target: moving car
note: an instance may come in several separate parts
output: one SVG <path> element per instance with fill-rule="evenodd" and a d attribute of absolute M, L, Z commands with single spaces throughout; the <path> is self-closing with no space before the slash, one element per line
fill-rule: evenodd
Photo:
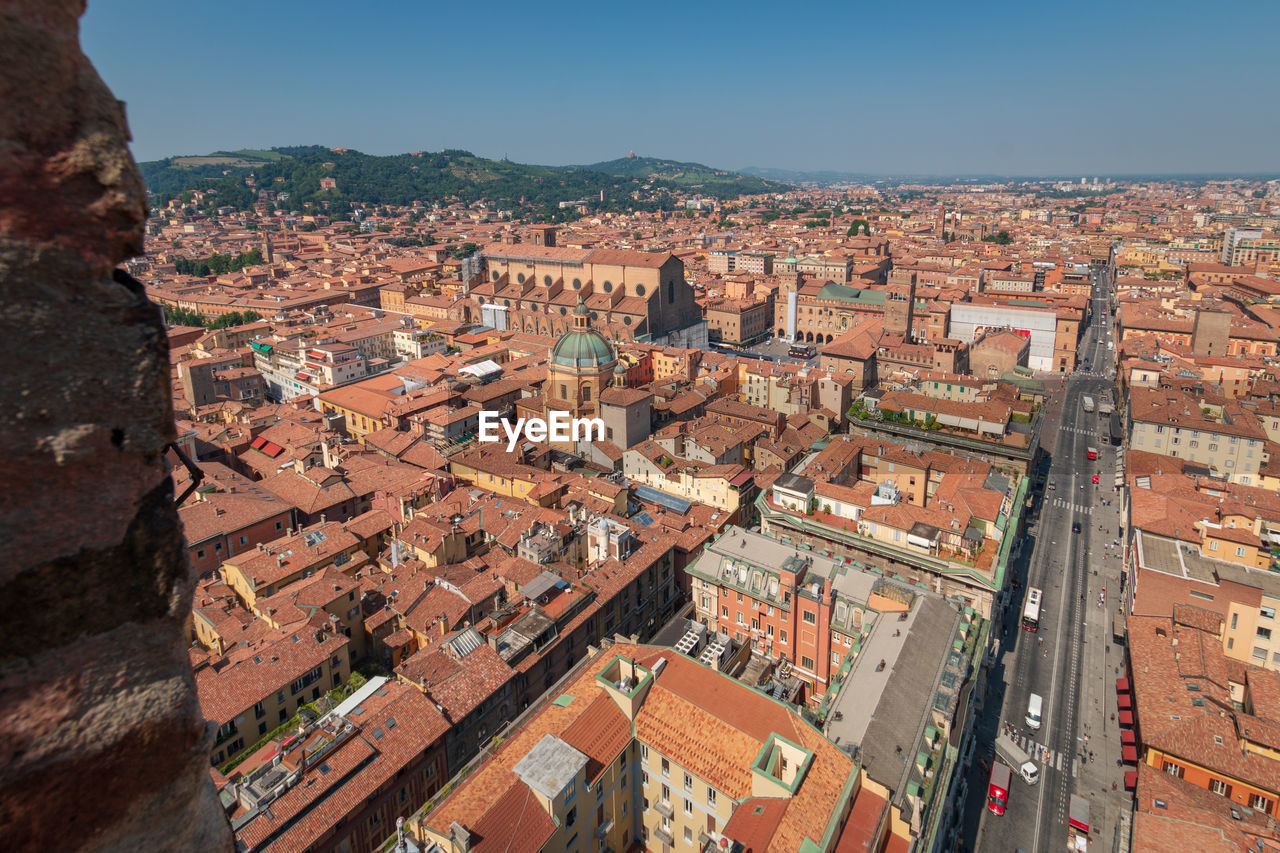
<path fill-rule="evenodd" d="M 1076 521 L 1077 522 L 1073 522 L 1072 529 L 1072 533 L 1080 533 L 1082 528 L 1080 522 Z"/>
<path fill-rule="evenodd" d="M 1041 727 L 1041 723 L 1043 703 L 1042 698 L 1039 694 L 1031 693 L 1029 699 L 1028 708 L 1025 719 L 1026 725 L 1033 730 L 1039 730 Z"/>

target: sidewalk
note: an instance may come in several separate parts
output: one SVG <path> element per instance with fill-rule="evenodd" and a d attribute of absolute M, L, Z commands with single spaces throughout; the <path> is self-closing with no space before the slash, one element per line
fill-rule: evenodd
<path fill-rule="evenodd" d="M 1121 560 L 1116 558 L 1117 548 L 1111 547 L 1090 554 L 1088 562 L 1089 572 L 1081 672 L 1080 710 L 1076 743 L 1074 792 L 1090 800 L 1095 828 L 1090 834 L 1090 853 L 1111 851 L 1121 817 L 1132 809 L 1132 796 L 1124 787 L 1124 767 L 1120 763 L 1122 752 L 1115 679 L 1125 674 L 1125 651 L 1123 645 L 1113 642 L 1112 621 L 1121 600 L 1120 589 Z M 1096 524 L 1101 524 L 1107 533 L 1095 532 L 1105 543 L 1119 537 L 1118 494 L 1108 491 L 1111 506 L 1100 506 Z M 1104 478 L 1114 478 L 1114 454 L 1109 453 L 1104 469 Z M 1104 587 L 1106 591 L 1105 606 L 1097 607 L 1097 599 Z M 1083 763 L 1080 756 L 1089 749 L 1094 757 Z M 1084 735 L 1090 736 L 1086 748 Z"/>

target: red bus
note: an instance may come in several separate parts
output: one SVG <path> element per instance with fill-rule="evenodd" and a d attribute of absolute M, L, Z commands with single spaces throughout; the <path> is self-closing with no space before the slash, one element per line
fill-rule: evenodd
<path fill-rule="evenodd" d="M 1002 763 L 994 762 L 992 766 L 989 785 L 987 807 L 996 816 L 1004 815 L 1007 805 L 1012 774 L 1010 767 Z"/>
<path fill-rule="evenodd" d="M 1086 454 L 1087 460 L 1094 461 L 1098 459 L 1098 451 L 1095 447 L 1089 446 L 1091 447 L 1087 447 Z"/>

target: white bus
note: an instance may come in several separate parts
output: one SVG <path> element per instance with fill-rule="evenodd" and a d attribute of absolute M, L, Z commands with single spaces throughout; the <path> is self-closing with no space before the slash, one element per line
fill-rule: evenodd
<path fill-rule="evenodd" d="M 1028 589 L 1026 601 L 1022 617 L 1022 628 L 1033 632 L 1038 631 L 1041 607 L 1042 589 L 1032 587 Z"/>

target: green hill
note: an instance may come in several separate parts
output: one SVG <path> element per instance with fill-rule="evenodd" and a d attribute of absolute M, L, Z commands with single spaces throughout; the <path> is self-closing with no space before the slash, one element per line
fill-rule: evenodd
<path fill-rule="evenodd" d="M 408 205 L 417 200 L 425 203 L 486 201 L 514 214 L 549 220 L 577 216 L 572 208 L 561 210 L 559 202 L 582 201 L 595 211 L 670 210 L 681 206 L 673 194 L 693 192 L 723 198 L 782 189 L 786 186 L 692 164 L 637 158 L 614 162 L 629 164 L 637 173 L 626 174 L 597 167 L 550 167 L 486 159 L 461 150 L 380 156 L 344 149 L 304 146 L 265 151 L 248 149 L 194 157 L 175 157 L 139 164 L 155 203 L 162 205 L 193 190 L 214 190 L 203 206 L 248 209 L 257 199 L 258 190 L 269 189 L 288 197 L 280 205 L 288 210 L 304 210 L 308 205 L 327 206 L 331 213 L 345 211 L 350 203 Z M 336 188 L 321 188 L 322 179 L 333 178 Z"/>
<path fill-rule="evenodd" d="M 719 170 L 702 164 L 661 159 L 657 158 L 630 156 L 613 160 L 577 167 L 619 176 L 652 179 L 690 191 L 699 191 L 719 196 L 721 192 L 734 195 L 755 194 L 779 191 L 785 187 L 779 183 L 727 170 Z"/>

